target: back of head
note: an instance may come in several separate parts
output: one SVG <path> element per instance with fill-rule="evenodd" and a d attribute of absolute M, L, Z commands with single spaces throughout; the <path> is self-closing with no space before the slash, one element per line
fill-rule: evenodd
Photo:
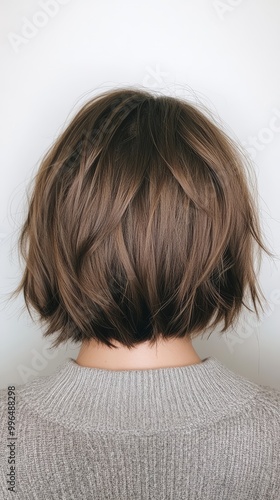
<path fill-rule="evenodd" d="M 112 348 L 114 339 L 129 348 L 148 341 L 153 345 L 160 336 L 164 339 L 195 336 L 223 321 L 222 333 L 238 318 L 247 292 L 258 315 L 261 294 L 254 267 L 254 250 L 266 249 L 262 241 L 256 205 L 246 177 L 246 160 L 236 145 L 215 123 L 196 107 L 182 99 L 129 88 L 105 91 L 84 105 L 45 156 L 36 175 L 26 219 L 21 232 L 19 245 L 26 264 L 21 282 L 13 294 L 23 291 L 28 311 L 31 305 L 46 325 L 45 336 L 56 333 L 55 347 L 68 340 L 78 342 L 88 339 L 94 339 Z"/>

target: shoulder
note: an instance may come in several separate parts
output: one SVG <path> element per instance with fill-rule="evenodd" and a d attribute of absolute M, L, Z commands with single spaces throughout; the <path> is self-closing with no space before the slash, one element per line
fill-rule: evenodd
<path fill-rule="evenodd" d="M 273 388 L 269 386 L 262 385 L 258 385 L 258 390 L 255 395 L 251 402 L 252 410 L 256 412 L 256 416 L 261 415 L 265 416 L 267 424 L 271 423 L 270 424 L 275 427 L 278 432 L 278 440 L 280 436 L 280 390 Z"/>
<path fill-rule="evenodd" d="M 235 407 L 234 411 L 228 415 L 228 419 L 225 420 L 224 425 L 229 425 L 233 427 L 238 434 L 236 437 L 237 441 L 245 439 L 249 440 L 252 446 L 254 445 L 257 450 L 264 449 L 273 455 L 277 456 L 277 460 L 280 466 L 280 391 L 269 386 L 253 384 L 252 394 L 245 403 L 239 409 Z"/>
<path fill-rule="evenodd" d="M 274 411 L 276 415 L 280 415 L 280 390 L 269 386 L 263 385 L 257 385 L 256 383 L 256 385 L 258 389 L 257 393 L 255 395 L 256 403 L 257 401 L 261 409 L 267 407 L 268 410 Z"/>

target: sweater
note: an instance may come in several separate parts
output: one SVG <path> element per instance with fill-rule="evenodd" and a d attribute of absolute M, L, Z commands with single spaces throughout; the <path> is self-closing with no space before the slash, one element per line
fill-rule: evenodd
<path fill-rule="evenodd" d="M 8 431 L 7 388 L 0 391 L 1 412 L 0 419 L 0 499 L 39 500 L 244 500 L 280 500 L 280 390 L 256 384 L 229 369 L 214 357 L 208 357 L 198 364 L 179 367 L 137 370 L 112 370 L 82 367 L 69 357 L 50 375 L 39 377 L 10 391 L 11 398 L 15 393 L 15 414 L 14 427 Z M 8 490 L 14 483 L 14 491 Z"/>

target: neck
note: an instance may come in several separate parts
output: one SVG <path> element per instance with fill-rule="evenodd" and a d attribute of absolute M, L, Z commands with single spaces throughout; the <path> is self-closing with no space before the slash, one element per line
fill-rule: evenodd
<path fill-rule="evenodd" d="M 193 347 L 190 339 L 172 339 L 165 341 L 159 341 L 155 346 L 151 347 L 147 341 L 134 348 L 130 349 L 115 341 L 116 348 L 110 348 L 93 340 L 83 342 L 77 358 L 76 363 L 83 367 L 107 369 L 108 370 L 135 370 L 164 368 L 186 366 L 201 363 L 201 359 L 196 352 Z"/>

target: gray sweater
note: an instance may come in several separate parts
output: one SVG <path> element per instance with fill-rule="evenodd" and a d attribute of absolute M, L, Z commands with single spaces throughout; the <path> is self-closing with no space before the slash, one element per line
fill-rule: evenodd
<path fill-rule="evenodd" d="M 81 367 L 70 357 L 52 374 L 15 387 L 15 436 L 8 434 L 7 389 L 0 390 L 1 413 L 0 418 L 0 499 L 39 500 L 88 500 L 280 500 L 280 391 L 266 386 L 258 385 L 231 371 L 214 357 L 208 357 L 200 364 L 171 368 L 116 371 Z M 8 479 L 15 482 L 16 495 L 8 491 Z M 15 471 L 10 468 L 15 455 Z"/>

